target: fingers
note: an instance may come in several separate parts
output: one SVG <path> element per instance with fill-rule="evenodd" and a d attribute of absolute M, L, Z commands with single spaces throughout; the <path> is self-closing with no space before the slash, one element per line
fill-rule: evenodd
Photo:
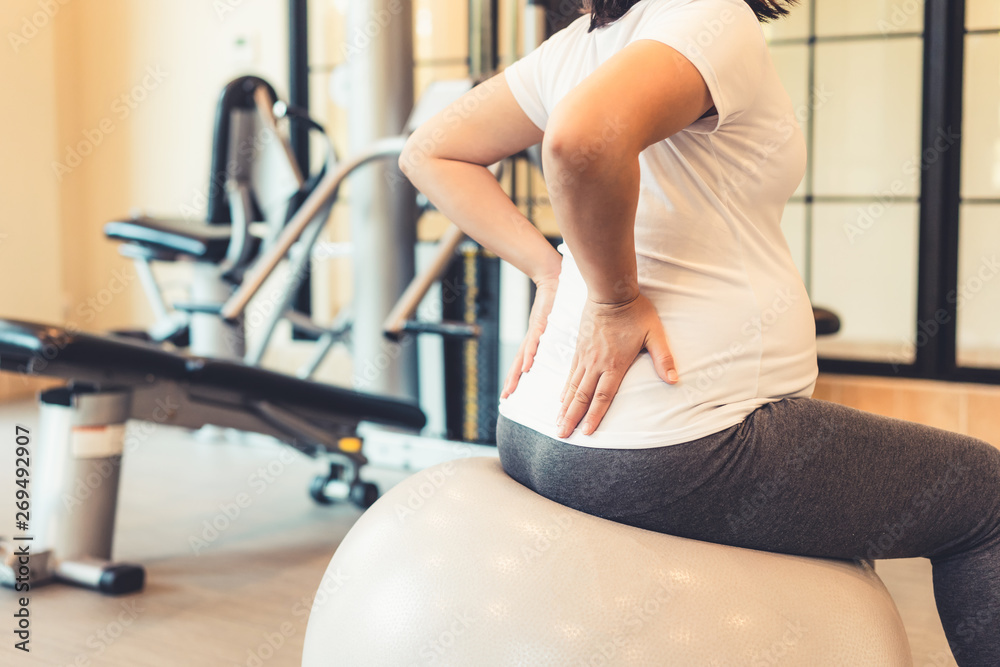
<path fill-rule="evenodd" d="M 581 424 L 581 429 L 584 435 L 590 435 L 594 433 L 602 421 L 621 385 L 624 375 L 612 372 L 604 372 L 600 377 L 591 403 Z"/>
<path fill-rule="evenodd" d="M 580 421 L 589 409 L 597 388 L 601 373 L 586 369 L 582 364 L 577 372 L 577 376 L 572 383 L 574 389 L 566 392 L 560 414 L 557 420 L 557 433 L 560 438 L 568 437 L 576 428 Z"/>
<path fill-rule="evenodd" d="M 648 333 L 645 348 L 650 355 L 659 378 L 670 384 L 676 384 L 679 380 L 679 376 L 667 337 L 661 326 L 653 329 Z"/>
<path fill-rule="evenodd" d="M 679 383 L 679 375 L 661 318 L 651 302 L 644 298 L 638 298 L 625 309 L 609 310 L 602 305 L 588 302 L 582 319 L 581 332 L 585 323 L 595 324 L 589 334 L 581 337 L 577 342 L 571 370 L 559 398 L 560 406 L 556 424 L 556 437 L 567 438 L 579 426 L 583 435 L 592 435 L 601 424 L 620 388 L 625 375 L 643 348 L 648 352 L 657 374 L 665 382 L 672 385 Z"/>
<path fill-rule="evenodd" d="M 506 398 L 515 391 L 519 383 L 520 376 L 531 369 L 539 347 L 540 339 L 546 329 L 548 312 L 551 308 L 551 303 L 547 303 L 542 300 L 536 300 L 532 313 L 531 321 L 534 322 L 524 338 L 508 374 L 500 398 Z M 537 308 L 541 314 L 535 315 Z"/>
<path fill-rule="evenodd" d="M 516 389 L 521 375 L 530 371 L 535 357 L 538 351 L 541 334 L 544 333 L 544 325 L 529 332 L 523 341 L 513 361 L 509 371 L 502 391 L 501 398 L 506 398 Z"/>
<path fill-rule="evenodd" d="M 574 356 L 568 376 L 567 380 L 560 394 L 559 399 L 560 404 L 564 403 L 566 397 L 568 393 L 577 391 L 576 390 L 579 379 L 575 377 L 579 366 L 579 351 Z M 561 407 L 558 417 L 561 418 L 565 410 Z"/>
<path fill-rule="evenodd" d="M 561 438 L 567 437 L 579 426 L 584 435 L 591 435 L 596 431 L 607 412 L 624 379 L 624 374 L 613 371 L 602 372 L 592 369 L 588 371 L 581 369 L 574 380 L 569 383 L 557 421 L 557 435 Z"/>
<path fill-rule="evenodd" d="M 521 368 L 522 373 L 528 372 L 531 368 L 538 349 L 541 333 L 541 331 L 536 335 L 531 336 L 524 341 L 526 345 L 524 348 L 523 358 Z"/>
<path fill-rule="evenodd" d="M 524 371 L 522 370 L 525 345 L 523 341 L 522 344 L 512 363 L 504 384 L 504 386 L 500 397 L 506 399 L 516 388 L 519 382 L 519 378 Z"/>
<path fill-rule="evenodd" d="M 518 367 L 519 365 L 519 361 L 515 361 L 510 370 L 507 377 L 501 394 L 501 398 L 504 399 L 508 398 L 516 389 L 519 383 L 521 373 Z"/>

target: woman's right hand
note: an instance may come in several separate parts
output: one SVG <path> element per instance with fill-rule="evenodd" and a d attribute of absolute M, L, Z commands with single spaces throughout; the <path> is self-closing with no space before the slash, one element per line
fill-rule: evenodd
<path fill-rule="evenodd" d="M 536 293 L 529 318 L 528 331 L 518 351 L 509 371 L 502 391 L 501 398 L 507 398 L 516 388 L 522 374 L 528 372 L 532 366 L 537 351 L 540 338 L 546 329 L 548 317 L 552 309 L 559 280 L 558 275 L 536 280 Z"/>

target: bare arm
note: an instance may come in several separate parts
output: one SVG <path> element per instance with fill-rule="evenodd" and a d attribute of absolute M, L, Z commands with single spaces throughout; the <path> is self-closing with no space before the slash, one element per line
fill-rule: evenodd
<path fill-rule="evenodd" d="M 561 101 L 550 117 L 543 148 L 543 162 L 556 219 L 589 291 L 582 317 L 576 351 L 557 417 L 557 436 L 568 437 L 582 421 L 583 434 L 593 434 L 607 412 L 629 367 L 643 349 L 648 350 L 659 377 L 672 385 L 680 380 L 660 317 L 651 302 L 640 293 L 633 236 L 639 193 L 640 174 L 639 155 L 645 148 L 684 129 L 713 107 L 711 96 L 698 70 L 677 51 L 657 41 L 641 40 L 626 47 L 596 70 Z"/>
<path fill-rule="evenodd" d="M 562 257 L 513 204 L 487 167 L 542 140 L 544 133 L 522 112 L 502 74 L 472 90 L 447 109 L 420 127 L 409 140 L 400 161 L 400 167 L 415 185 L 450 219 L 468 235 L 530 277 L 537 289 L 529 320 L 529 329 L 508 372 L 502 394 L 504 398 L 515 390 L 522 374 L 530 370 L 555 297 Z"/>
<path fill-rule="evenodd" d="M 521 270 L 537 284 L 553 280 L 559 275 L 561 256 L 511 201 L 487 167 L 542 140 L 543 132 L 531 122 L 514 99 L 503 75 L 498 75 L 474 89 L 422 126 L 412 135 L 400 159 L 400 167 L 412 182 L 434 203 L 437 208 L 467 234 L 488 249 Z"/>
<path fill-rule="evenodd" d="M 550 118 L 543 148 L 543 163 L 558 224 L 588 286 L 590 298 L 599 303 L 623 303 L 638 295 L 634 241 L 634 224 L 639 192 L 639 153 L 647 147 L 687 127 L 712 107 L 710 94 L 698 70 L 675 50 L 659 42 L 641 40 L 623 49 L 594 72 L 561 101 Z"/>

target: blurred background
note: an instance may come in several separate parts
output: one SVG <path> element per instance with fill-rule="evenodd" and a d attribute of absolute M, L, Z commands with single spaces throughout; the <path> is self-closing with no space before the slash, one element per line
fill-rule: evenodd
<path fill-rule="evenodd" d="M 149 328 L 155 316 L 131 261 L 105 235 L 105 223 L 140 213 L 186 220 L 206 220 L 216 112 L 222 88 L 236 77 L 252 74 L 268 80 L 279 98 L 306 110 L 324 125 L 341 159 L 355 154 L 371 137 L 365 118 L 382 113 L 372 101 L 391 80 L 409 99 L 401 118 L 431 85 L 453 79 L 479 80 L 518 59 L 549 34 L 580 15 L 576 0 L 6 0 L 0 7 L 0 317 L 54 324 L 95 333 Z M 1000 4 L 996 0 L 803 0 L 788 19 L 763 27 L 810 149 L 808 171 L 797 193 L 789 202 L 782 227 L 814 304 L 840 318 L 839 332 L 818 338 L 821 374 L 815 397 L 997 441 L 1000 432 Z M 164 582 L 148 598 L 156 630 L 128 635 L 109 664 L 136 665 L 134 656 L 150 653 L 149 637 L 172 647 L 183 632 L 215 643 L 231 663 L 290 614 L 227 620 L 230 637 L 218 638 L 216 622 L 225 614 L 258 613 L 246 604 L 248 586 L 260 585 L 270 600 L 268 609 L 289 610 L 315 583 L 340 538 L 357 517 L 349 507 L 314 507 L 304 491 L 315 471 L 307 461 L 293 469 L 204 559 L 189 553 L 188 540 L 261 464 L 274 460 L 271 441 L 257 449 L 229 449 L 163 429 L 130 460 L 117 553 L 151 562 L 151 581 Z M 446 353 L 441 338 L 420 337 L 420 403 L 431 422 L 425 435 L 487 444 L 494 424 L 498 375 L 517 348 L 531 299 L 525 279 L 492 265 L 488 283 L 460 285 L 460 294 L 477 294 L 473 311 L 489 323 L 491 352 L 461 341 L 459 352 L 473 351 L 443 372 Z M 358 285 L 359 265 L 374 260 L 353 251 L 360 228 L 352 216 L 352 184 L 340 190 L 297 305 L 317 322 L 329 325 L 349 307 L 367 285 Z M 905 620 L 918 664 L 954 664 L 937 660 L 948 650 L 936 614 L 925 560 L 879 564 Z M 500 180 L 522 210 L 555 244 L 560 239 L 539 170 L 524 155 L 506 164 Z M 380 26 L 380 12 L 364 13 L 377 6 L 406 22 L 397 34 L 403 59 L 373 63 L 369 80 L 351 71 L 359 51 L 367 53 L 365 26 Z M 60 659 L 67 664 L 84 649 L 94 618 L 114 618 L 118 608 L 92 601 L 89 592 L 57 598 L 64 618 L 75 624 Z M 37 407 L 29 398 L 53 381 L 30 375 L 0 373 L 1 416 L 9 422 L 31 419 Z M 284 320 L 267 350 L 263 366 L 290 374 L 311 356 L 313 344 Z M 474 397 L 472 432 L 443 424 L 448 375 L 495 385 Z M 425 267 L 449 222 L 426 205 L 400 242 Z M 358 386 L 360 335 L 353 349 L 336 345 L 314 378 L 342 386 Z M 185 301 L 195 262 L 162 262 L 153 267 L 169 301 Z M 326 152 L 322 136 L 299 133 L 290 137 L 299 162 L 316 173 Z M 433 450 L 441 441 L 407 444 L 399 458 L 407 467 L 418 450 L 456 457 L 456 450 Z M 432 288 L 424 304 L 427 317 L 442 317 L 440 288 Z M 411 396 L 413 387 L 383 382 L 379 392 Z M 395 267 L 393 258 L 360 269 L 376 276 Z M 252 301 L 246 320 L 251 323 L 269 304 Z M 289 650 L 269 664 L 296 664 L 298 656 Z M 259 327 L 246 327 L 251 346 Z"/>
<path fill-rule="evenodd" d="M 819 341 L 824 371 L 1000 382 L 1000 287 L 994 255 L 1000 244 L 1000 7 L 991 0 L 966 0 L 959 44 L 953 26 L 925 26 L 925 4 L 916 0 L 808 0 L 786 20 L 765 28 L 812 151 L 808 173 L 787 211 L 783 227 L 814 303 L 834 310 L 842 320 L 841 332 Z M 238 75 L 252 72 L 270 81 L 284 100 L 293 91 L 326 126 L 342 154 L 349 153 L 351 81 L 346 71 L 347 0 L 296 1 L 304 25 L 294 25 L 288 3 L 259 0 L 177 0 L 166 4 L 120 0 L 8 0 L 0 11 L 7 42 L 0 72 L 9 100 L 2 109 L 4 131 L 0 138 L 0 316 L 72 324 L 91 331 L 140 326 L 151 316 L 136 283 L 97 309 L 85 305 L 129 266 L 100 230 L 106 221 L 131 211 L 197 218 L 204 215 L 214 107 L 223 84 Z M 416 0 L 412 3 L 415 97 L 432 81 L 487 73 L 524 53 L 525 0 L 480 3 L 496 23 L 491 61 L 476 66 L 482 45 L 470 52 L 470 8 L 478 5 L 461 0 Z M 349 258 L 326 261 L 313 267 L 311 303 L 318 320 L 332 318 L 353 292 Z M 520 162 L 506 181 L 523 209 L 548 235 L 557 236 L 541 178 L 527 162 Z M 348 196 L 339 199 L 326 233 L 328 241 L 349 241 Z M 575 2 L 550 3 L 549 29 L 575 17 Z M 432 212 L 420 221 L 419 238 L 433 241 L 445 226 Z M 156 270 L 185 272 L 183 263 Z"/>

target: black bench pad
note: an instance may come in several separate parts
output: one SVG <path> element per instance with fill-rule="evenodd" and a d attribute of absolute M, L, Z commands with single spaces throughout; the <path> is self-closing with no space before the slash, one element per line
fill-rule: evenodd
<path fill-rule="evenodd" d="M 325 416 L 334 421 L 369 421 L 416 429 L 422 428 L 427 421 L 418 406 L 400 400 L 362 393 L 325 384 L 294 378 L 286 375 L 233 362 L 195 357 L 169 352 L 151 344 L 128 339 L 85 334 L 47 325 L 0 319 L 0 369 L 16 373 L 52 376 L 105 386 L 144 386 L 163 379 L 188 386 L 192 394 L 204 396 L 216 392 L 225 396 L 239 395 L 243 403 L 265 402 Z"/>
<path fill-rule="evenodd" d="M 111 239 L 140 245 L 170 255 L 184 255 L 204 262 L 219 263 L 225 258 L 230 241 L 231 230 L 229 225 L 215 224 L 176 219 L 164 219 L 144 217 L 138 217 L 132 219 L 112 221 L 105 224 L 104 230 L 107 237 Z M 252 236 L 247 242 L 254 244 L 253 253 L 259 249 L 260 239 Z"/>

